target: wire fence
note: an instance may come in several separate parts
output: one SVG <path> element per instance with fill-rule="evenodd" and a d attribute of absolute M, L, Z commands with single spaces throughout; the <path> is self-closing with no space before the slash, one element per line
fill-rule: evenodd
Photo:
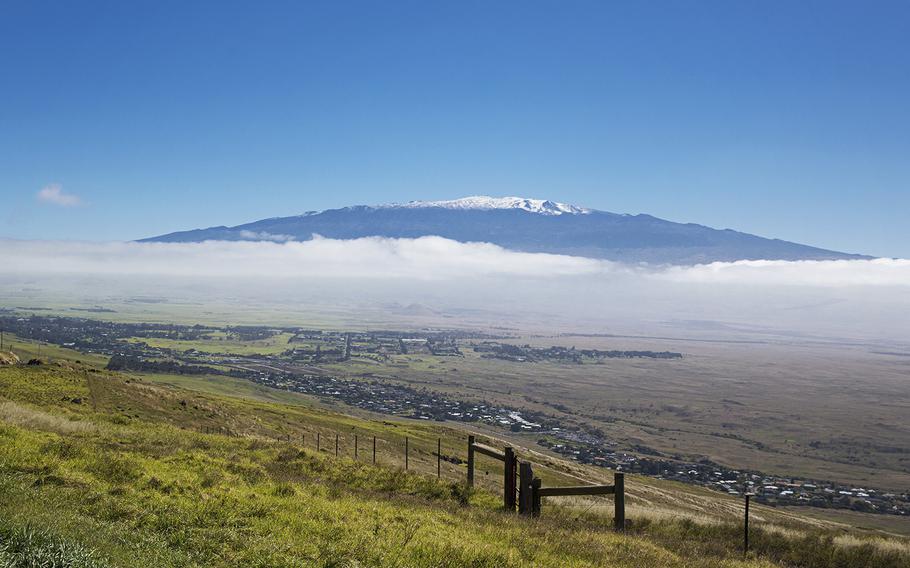
<path fill-rule="evenodd" d="M 540 498 L 576 495 L 614 495 L 614 501 L 617 506 L 614 517 L 618 531 L 624 529 L 624 494 L 622 490 L 622 473 L 617 474 L 619 492 L 615 492 L 616 482 L 611 486 L 544 487 L 531 469 L 531 462 L 518 458 L 512 447 L 506 446 L 501 450 L 477 441 L 475 435 L 468 435 L 465 439 L 403 435 L 390 439 L 354 429 L 344 433 L 328 428 L 299 428 L 295 433 L 274 433 L 267 437 L 275 442 L 287 444 L 333 457 L 351 459 L 358 462 L 402 469 L 472 486 L 478 484 L 503 495 L 503 505 L 505 509 L 536 516 L 540 514 Z M 204 428 L 205 433 L 239 437 L 247 437 L 225 427 L 209 426 Z M 497 444 L 488 438 L 487 443 Z"/>
<path fill-rule="evenodd" d="M 405 435 L 387 438 L 367 432 L 352 431 L 342 432 L 328 428 L 301 428 L 296 433 L 262 434 L 255 437 L 268 438 L 276 442 L 289 444 L 325 455 L 341 458 L 347 458 L 363 463 L 390 466 L 454 481 L 464 481 L 467 463 L 463 455 L 465 450 L 461 441 L 456 443 L 450 438 Z M 233 437 L 250 437 L 228 427 L 220 426 L 205 426 L 200 430 L 207 434 L 215 434 Z"/>

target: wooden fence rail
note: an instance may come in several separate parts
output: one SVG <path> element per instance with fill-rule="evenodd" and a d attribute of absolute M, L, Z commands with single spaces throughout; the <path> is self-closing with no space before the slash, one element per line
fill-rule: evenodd
<path fill-rule="evenodd" d="M 540 488 L 540 497 L 571 496 L 611 495 L 615 493 L 615 486 L 611 485 L 597 485 L 593 486 L 572 486 L 556 487 Z"/>
<path fill-rule="evenodd" d="M 614 485 L 597 485 L 554 487 L 542 487 L 541 480 L 534 475 L 532 463 L 524 461 L 519 463 L 512 448 L 507 446 L 503 451 L 475 442 L 475 438 L 472 434 L 468 439 L 468 466 L 467 479 L 470 486 L 474 485 L 475 453 L 479 453 L 504 462 L 504 508 L 509 511 L 514 511 L 517 503 L 519 514 L 530 516 L 540 516 L 542 497 L 614 495 L 614 528 L 618 531 L 625 530 L 625 507 L 624 474 L 620 472 L 614 472 Z"/>
<path fill-rule="evenodd" d="M 486 445 L 476 443 L 474 435 L 468 435 L 468 468 L 467 479 L 469 487 L 474 485 L 475 453 L 479 453 L 503 462 L 504 466 L 504 492 L 503 505 L 506 510 L 514 511 L 516 506 L 517 472 L 517 461 L 513 448 L 507 447 L 502 451 L 496 449 Z"/>
<path fill-rule="evenodd" d="M 622 533 L 625 529 L 625 505 L 624 474 L 620 472 L 614 472 L 614 485 L 567 486 L 542 488 L 540 479 L 533 476 L 533 472 L 530 464 L 521 463 L 524 467 L 522 474 L 527 476 L 527 482 L 523 476 L 521 490 L 528 495 L 521 502 L 522 506 L 518 512 L 530 516 L 539 516 L 541 497 L 614 495 L 614 529 Z"/>

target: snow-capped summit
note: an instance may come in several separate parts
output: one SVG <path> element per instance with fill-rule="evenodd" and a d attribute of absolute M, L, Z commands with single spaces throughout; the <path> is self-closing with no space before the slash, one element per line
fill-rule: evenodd
<path fill-rule="evenodd" d="M 533 213 L 545 215 L 556 215 L 571 214 L 576 215 L 589 214 L 592 210 L 568 204 L 546 200 L 515 197 L 471 196 L 452 200 L 430 201 L 413 201 L 403 204 L 392 204 L 385 207 L 422 208 L 440 208 L 462 210 L 468 209 L 473 210 L 518 209 Z"/>

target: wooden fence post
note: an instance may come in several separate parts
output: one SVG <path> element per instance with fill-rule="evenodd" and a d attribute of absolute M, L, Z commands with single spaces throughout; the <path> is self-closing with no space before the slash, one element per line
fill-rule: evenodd
<path fill-rule="evenodd" d="M 512 447 L 506 447 L 504 450 L 505 455 L 504 464 L 504 508 L 508 511 L 514 511 L 516 506 L 516 488 L 517 466 L 515 454 Z"/>
<path fill-rule="evenodd" d="M 437 478 L 441 478 L 441 438 L 437 438 Z"/>
<path fill-rule="evenodd" d="M 746 492 L 745 496 L 744 525 L 744 543 L 743 550 L 744 556 L 748 556 L 749 546 L 749 518 L 750 500 L 751 494 Z"/>
<path fill-rule="evenodd" d="M 408 470 L 409 466 L 409 438 L 405 436 L 405 470 Z"/>
<path fill-rule="evenodd" d="M 372 463 L 375 464 L 376 462 L 376 436 L 373 436 L 372 445 Z"/>
<path fill-rule="evenodd" d="M 470 488 L 474 486 L 474 480 L 475 458 L 474 450 L 475 436 L 469 434 L 468 439 L 467 466 L 467 484 Z"/>
<path fill-rule="evenodd" d="M 625 528 L 625 510 L 624 487 L 624 474 L 621 472 L 614 472 L 614 529 L 619 532 L 624 532 Z"/>
<path fill-rule="evenodd" d="M 532 486 L 534 477 L 531 464 L 527 462 L 521 462 L 519 466 L 520 471 L 519 473 L 518 508 L 519 514 L 530 516 L 533 509 L 532 505 L 533 491 Z"/>

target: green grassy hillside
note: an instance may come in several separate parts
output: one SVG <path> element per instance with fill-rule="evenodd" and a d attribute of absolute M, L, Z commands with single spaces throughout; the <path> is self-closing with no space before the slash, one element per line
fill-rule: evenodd
<path fill-rule="evenodd" d="M 753 532 L 755 555 L 743 561 L 739 547 L 739 527 L 721 513 L 729 501 L 650 480 L 630 478 L 629 534 L 614 534 L 603 502 L 548 504 L 541 519 L 527 520 L 500 511 L 493 464 L 481 464 L 481 487 L 472 491 L 463 486 L 463 468 L 456 459 L 444 462 L 443 479 L 435 479 L 435 440 L 442 437 L 444 456 L 461 455 L 464 433 L 436 424 L 362 419 L 316 407 L 305 398 L 273 402 L 253 392 L 235 396 L 154 383 L 63 360 L 53 365 L 0 367 L 0 566 L 94 567 L 107 566 L 352 566 L 620 566 L 860 566 L 893 567 L 910 565 L 907 544 L 897 539 L 846 537 L 825 524 L 800 521 L 794 514 L 757 510 L 767 523 Z M 565 482 L 586 472 L 540 455 L 546 484 Z M 366 442 L 355 462 L 351 445 L 355 433 L 360 441 L 379 437 L 379 465 L 373 466 Z M 401 468 L 401 443 L 406 435 L 412 447 L 409 472 Z M 340 433 L 340 457 L 334 457 L 334 433 Z M 323 440 L 322 452 L 313 448 L 317 431 Z"/>

